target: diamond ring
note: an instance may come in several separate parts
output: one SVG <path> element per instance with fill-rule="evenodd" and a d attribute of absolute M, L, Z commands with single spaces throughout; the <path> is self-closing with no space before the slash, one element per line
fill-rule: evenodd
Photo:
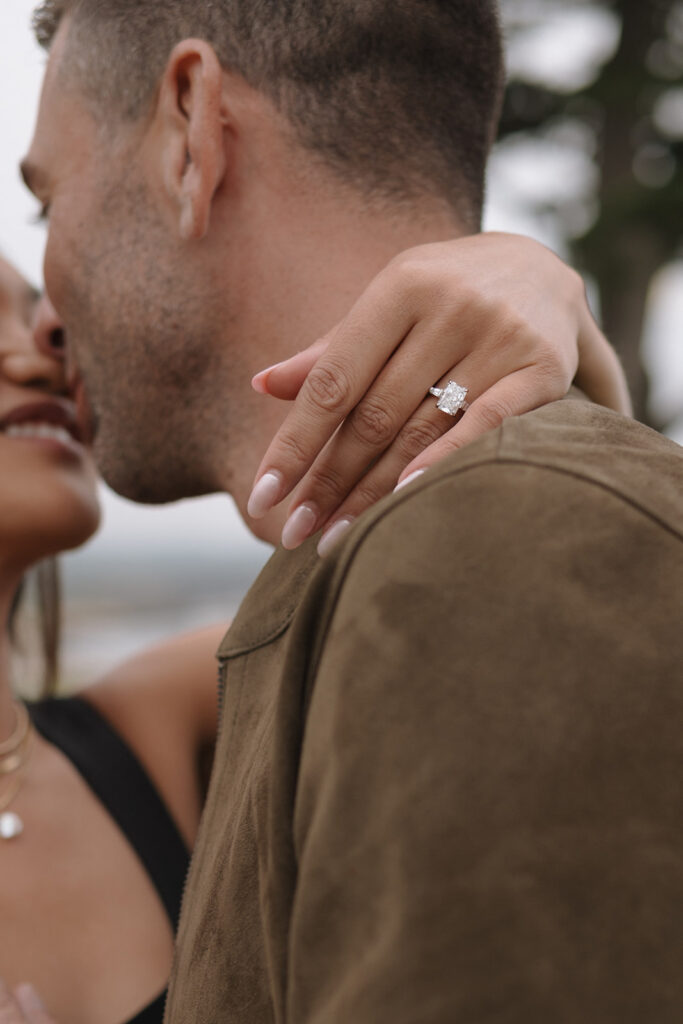
<path fill-rule="evenodd" d="M 429 389 L 429 393 L 438 399 L 437 408 L 441 411 L 451 416 L 455 416 L 461 411 L 465 412 L 469 407 L 469 403 L 465 400 L 468 393 L 468 388 L 462 386 L 451 380 L 444 389 L 433 387 Z"/>

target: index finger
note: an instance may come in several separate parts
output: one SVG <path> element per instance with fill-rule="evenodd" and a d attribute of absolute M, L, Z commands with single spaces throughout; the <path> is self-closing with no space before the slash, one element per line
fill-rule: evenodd
<path fill-rule="evenodd" d="M 53 1019 L 49 1014 L 36 990 L 29 984 L 23 984 L 16 989 L 14 994 L 17 1002 L 26 1019 L 27 1024 L 55 1024 Z"/>
<path fill-rule="evenodd" d="M 349 313 L 328 335 L 329 344 L 306 378 L 290 412 L 271 443 L 260 465 L 248 507 L 251 518 L 260 518 L 286 497 L 311 466 L 317 456 L 345 418 L 368 390 L 390 356 L 416 324 L 415 315 L 407 301 L 398 301 L 391 285 L 391 275 L 386 270 L 370 284 Z"/>
<path fill-rule="evenodd" d="M 0 1024 L 26 1024 L 26 1019 L 18 1003 L 2 979 L 0 979 Z"/>

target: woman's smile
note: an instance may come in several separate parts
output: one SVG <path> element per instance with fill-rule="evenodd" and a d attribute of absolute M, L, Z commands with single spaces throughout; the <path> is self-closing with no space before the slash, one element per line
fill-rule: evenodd
<path fill-rule="evenodd" d="M 72 404 L 65 401 L 45 401 L 19 405 L 4 415 L 0 420 L 0 433 L 9 440 L 21 441 L 39 445 L 53 452 L 81 460 L 86 456 L 81 430 Z"/>

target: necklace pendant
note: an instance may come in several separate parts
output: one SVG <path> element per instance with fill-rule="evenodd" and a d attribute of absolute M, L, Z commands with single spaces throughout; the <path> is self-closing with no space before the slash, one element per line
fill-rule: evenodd
<path fill-rule="evenodd" d="M 0 840 L 4 840 L 8 841 L 16 838 L 20 836 L 24 829 L 24 824 L 20 817 L 14 812 L 6 812 L 0 814 Z"/>

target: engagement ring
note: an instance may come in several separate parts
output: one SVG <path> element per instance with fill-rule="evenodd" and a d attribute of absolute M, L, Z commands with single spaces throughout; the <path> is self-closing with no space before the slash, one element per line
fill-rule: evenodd
<path fill-rule="evenodd" d="M 445 388 L 433 387 L 429 389 L 429 393 L 438 399 L 437 408 L 441 411 L 451 416 L 455 416 L 461 411 L 465 412 L 469 407 L 469 403 L 465 400 L 468 393 L 468 388 L 462 386 L 451 380 Z"/>

